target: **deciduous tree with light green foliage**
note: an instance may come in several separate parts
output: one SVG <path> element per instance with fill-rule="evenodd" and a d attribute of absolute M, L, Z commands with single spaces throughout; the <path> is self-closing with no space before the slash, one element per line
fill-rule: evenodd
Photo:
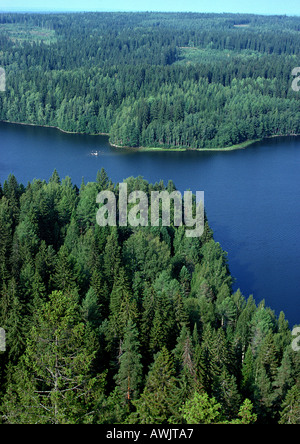
<path fill-rule="evenodd" d="M 216 399 L 213 397 L 210 398 L 207 393 L 203 392 L 204 393 L 195 392 L 192 398 L 186 401 L 182 409 L 183 416 L 185 420 L 188 424 L 207 424 L 218 423 L 220 416 L 220 412 L 221 404 L 217 403 Z"/>

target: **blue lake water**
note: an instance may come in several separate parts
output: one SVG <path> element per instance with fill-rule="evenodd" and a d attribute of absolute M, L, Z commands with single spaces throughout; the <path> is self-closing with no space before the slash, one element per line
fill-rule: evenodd
<path fill-rule="evenodd" d="M 36 178 L 48 180 L 56 167 L 60 177 L 70 176 L 74 184 L 80 185 L 83 177 L 86 182 L 95 180 L 97 172 L 103 166 L 115 184 L 130 176 L 142 176 L 151 183 L 162 180 L 166 183 L 171 178 L 178 190 L 204 191 L 207 216 L 215 238 L 227 252 L 231 274 L 236 279 L 235 289 L 240 288 L 245 297 L 252 295 L 258 304 L 263 298 L 277 315 L 283 310 L 291 326 L 300 323 L 300 143 L 300 137 L 276 138 L 257 143 L 245 149 L 223 152 L 139 152 L 113 148 L 108 143 L 108 137 L 66 134 L 54 129 L 0 123 L 0 182 L 3 183 L 10 173 L 14 174 L 19 182 L 26 184 Z M 90 154 L 96 151 L 100 152 L 97 157 Z"/>

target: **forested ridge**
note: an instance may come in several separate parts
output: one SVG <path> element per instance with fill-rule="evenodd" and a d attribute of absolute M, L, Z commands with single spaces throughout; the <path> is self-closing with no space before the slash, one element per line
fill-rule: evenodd
<path fill-rule="evenodd" d="M 94 182 L 82 183 L 78 189 L 68 176 L 61 180 L 56 170 L 48 181 L 34 180 L 24 186 L 11 174 L 0 188 L 0 325 L 6 331 L 6 350 L 0 353 L 0 417 L 3 424 L 83 424 L 190 424 L 205 423 L 260 424 L 299 424 L 300 413 L 299 396 L 299 352 L 293 349 L 291 329 L 282 312 L 278 315 L 262 301 L 256 302 L 253 297 L 232 290 L 233 278 L 228 267 L 226 254 L 215 240 L 206 218 L 204 233 L 200 238 L 186 238 L 184 227 L 119 227 L 101 227 L 96 223 L 97 193 L 108 189 L 118 194 L 118 188 L 101 168 Z M 174 182 L 150 184 L 141 177 L 129 177 L 126 181 L 129 192 L 142 189 L 149 197 L 152 190 L 175 190 Z"/>
<path fill-rule="evenodd" d="M 0 95 L 0 120 L 15 122 L 54 126 L 66 131 L 94 134 L 108 133 L 112 144 L 135 147 L 223 148 L 266 137 L 281 135 L 299 134 L 300 94 L 292 90 L 292 69 L 300 65 L 299 55 L 300 39 L 300 17 L 266 16 L 235 14 L 150 13 L 0 14 L 0 65 L 6 70 L 7 88 Z"/>

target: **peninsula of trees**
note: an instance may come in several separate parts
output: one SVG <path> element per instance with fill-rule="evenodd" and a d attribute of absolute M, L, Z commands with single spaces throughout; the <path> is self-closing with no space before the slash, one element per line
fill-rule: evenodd
<path fill-rule="evenodd" d="M 299 52 L 300 42 L 300 17 L 230 14 L 150 13 L 8 14 L 0 14 L 0 65 L 6 71 L 6 91 L 0 94 L 0 120 L 58 127 L 65 131 L 93 134 L 108 133 L 111 143 L 119 146 L 194 149 L 227 148 L 270 136 L 299 134 L 300 94 L 291 89 L 293 68 L 300 66 Z"/>

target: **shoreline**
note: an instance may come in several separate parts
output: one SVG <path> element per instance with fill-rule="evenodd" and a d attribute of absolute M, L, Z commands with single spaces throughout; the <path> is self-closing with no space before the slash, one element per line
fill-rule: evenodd
<path fill-rule="evenodd" d="M 183 148 L 169 147 L 171 148 L 163 147 L 138 147 L 122 146 L 108 142 L 111 146 L 119 149 L 123 149 L 139 151 L 143 152 L 152 151 L 157 151 L 168 152 L 166 151 L 179 152 L 193 151 L 200 152 L 213 152 L 211 151 L 217 152 L 232 151 L 246 148 L 250 146 L 255 143 L 274 138 L 279 137 L 299 137 L 300 134 L 289 134 L 285 135 L 281 134 L 274 135 L 265 137 L 258 139 L 254 139 L 245 141 L 231 146 L 219 148 Z"/>
<path fill-rule="evenodd" d="M 97 136 L 109 136 L 109 133 L 99 133 L 91 134 L 87 133 L 70 131 L 64 130 L 56 126 L 44 125 L 31 123 L 19 122 L 10 121 L 2 120 L 1 122 L 11 124 L 26 126 L 55 129 L 63 133 L 77 135 Z"/>
<path fill-rule="evenodd" d="M 299 137 L 300 134 L 290 134 L 286 135 L 278 134 L 258 139 L 248 140 L 231 146 L 219 148 L 189 148 L 169 147 L 171 148 L 163 147 L 145 147 L 141 146 L 139 147 L 121 146 L 113 143 L 108 140 L 109 145 L 115 148 L 134 151 L 147 152 L 184 152 L 188 151 L 205 152 L 217 152 L 232 151 L 240 149 L 244 149 L 257 142 L 273 138 L 280 137 Z M 44 128 L 49 128 L 54 129 L 66 134 L 80 135 L 95 136 L 104 136 L 109 137 L 109 133 L 97 133 L 93 134 L 78 132 L 64 130 L 56 126 L 44 125 L 29 123 L 19 122 L 15 122 L 2 120 L 1 122 L 11 124 Z"/>
<path fill-rule="evenodd" d="M 120 149 L 125 149 L 139 151 L 144 152 L 151 151 L 155 151 L 160 152 L 158 151 L 166 152 L 170 151 L 175 152 L 181 152 L 192 151 L 201 152 L 220 151 L 218 152 L 227 151 L 231 151 L 239 149 L 244 149 L 249 146 L 264 139 L 254 139 L 248 141 L 242 142 L 238 144 L 227 147 L 219 148 L 182 148 L 172 147 L 168 148 L 166 147 L 136 147 L 122 146 L 114 144 L 110 142 L 109 143 L 111 146 Z"/>

